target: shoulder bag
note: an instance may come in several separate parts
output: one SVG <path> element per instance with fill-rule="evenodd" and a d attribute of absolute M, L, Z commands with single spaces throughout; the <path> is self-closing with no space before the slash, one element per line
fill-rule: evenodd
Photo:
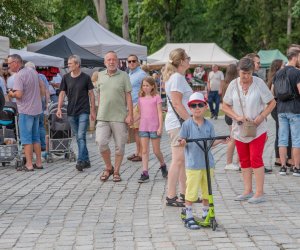
<path fill-rule="evenodd" d="M 176 116 L 179 121 L 180 125 L 182 125 L 185 120 L 180 117 L 179 115 L 176 111 L 168 95 L 166 95 L 171 107 L 172 107 L 173 110 Z"/>
<path fill-rule="evenodd" d="M 244 111 L 240 95 L 240 90 L 239 92 L 238 83 L 236 79 L 236 85 L 239 99 L 243 115 L 244 119 L 244 120 L 241 126 L 242 126 L 242 136 L 245 137 L 256 137 L 257 129 L 257 125 L 252 121 L 250 121 L 246 120 Z"/>

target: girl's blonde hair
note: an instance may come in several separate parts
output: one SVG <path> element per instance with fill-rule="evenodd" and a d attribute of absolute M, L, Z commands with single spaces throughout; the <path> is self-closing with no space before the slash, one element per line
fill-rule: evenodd
<path fill-rule="evenodd" d="M 91 80 L 94 85 L 97 81 L 98 79 L 98 74 L 99 72 L 98 71 L 94 71 L 91 77 Z"/>
<path fill-rule="evenodd" d="M 184 61 L 186 57 L 186 53 L 185 50 L 181 48 L 177 48 L 177 49 L 172 50 L 169 55 L 169 60 L 164 67 L 164 68 L 162 71 L 163 81 L 166 82 L 170 77 L 170 76 L 176 72 L 183 59 Z"/>
<path fill-rule="evenodd" d="M 152 78 L 154 77 L 148 76 L 146 77 L 142 80 L 142 82 L 139 93 L 139 97 L 144 97 L 145 95 L 145 94 L 142 88 L 143 84 L 144 81 L 148 83 L 149 85 L 153 87 L 153 89 L 152 89 L 150 94 L 152 95 L 150 96 L 154 96 L 157 95 L 158 91 L 157 93 L 157 86 L 155 80 Z"/>

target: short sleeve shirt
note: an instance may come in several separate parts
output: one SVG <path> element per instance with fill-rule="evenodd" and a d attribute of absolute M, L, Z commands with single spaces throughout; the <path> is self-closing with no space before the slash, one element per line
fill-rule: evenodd
<path fill-rule="evenodd" d="M 209 78 L 210 86 L 211 91 L 219 91 L 221 85 L 221 81 L 224 80 L 224 75 L 222 71 L 219 71 L 215 72 L 211 71 L 209 74 Z"/>
<path fill-rule="evenodd" d="M 254 120 L 264 109 L 267 103 L 268 103 L 274 98 L 271 92 L 263 80 L 257 77 L 253 76 L 253 81 L 248 90 L 246 95 L 243 94 L 242 88 L 240 84 L 240 78 L 234 79 L 229 85 L 226 91 L 223 101 L 232 107 L 235 113 L 240 116 L 243 116 L 243 114 L 237 90 L 239 91 L 244 112 L 246 117 L 250 120 Z M 237 121 L 233 120 L 232 129 L 232 134 L 233 138 L 237 140 L 242 142 L 247 143 L 258 137 L 267 131 L 267 124 L 265 119 L 257 128 L 257 134 L 255 138 L 251 137 L 242 137 L 242 126 L 237 124 Z"/>
<path fill-rule="evenodd" d="M 147 76 L 146 72 L 145 72 L 139 67 L 137 67 L 137 68 L 129 72 L 130 81 L 132 86 L 132 90 L 131 95 L 132 93 L 132 99 L 133 105 L 136 105 L 138 101 L 138 96 L 142 82 L 143 79 Z"/>
<path fill-rule="evenodd" d="M 292 86 L 293 90 L 297 95 L 296 99 L 287 101 L 284 102 L 278 99 L 277 100 L 277 112 L 280 113 L 287 113 L 300 114 L 300 97 L 297 85 L 299 85 L 300 83 L 300 70 L 292 66 L 286 66 L 286 67 L 278 71 L 274 77 L 272 82 L 274 83 L 276 80 L 276 78 L 280 77 L 286 71 L 287 71 L 287 75 Z"/>
<path fill-rule="evenodd" d="M 158 108 L 158 105 L 162 103 L 162 98 L 158 95 L 154 96 L 148 97 L 141 97 L 138 99 L 138 103 L 140 112 L 140 118 L 139 131 L 149 132 L 153 132 L 158 130 L 159 126 Z"/>
<path fill-rule="evenodd" d="M 215 136 L 215 132 L 212 123 L 204 119 L 203 125 L 199 125 L 191 118 L 183 123 L 180 133 L 180 137 L 184 139 L 210 138 Z M 186 169 L 198 170 L 202 169 L 206 169 L 205 155 L 201 148 L 194 142 L 189 142 L 185 147 L 185 163 Z M 209 168 L 213 168 L 215 164 L 211 151 L 208 152 L 209 164 Z M 204 146 L 203 145 L 203 141 L 199 141 L 200 145 Z M 208 140 L 208 146 L 210 143 Z"/>
<path fill-rule="evenodd" d="M 99 108 L 98 109 L 97 120 L 102 121 L 124 122 L 127 115 L 127 111 L 126 94 L 127 93 L 131 92 L 132 88 L 128 74 L 124 71 L 118 70 L 111 76 L 107 73 L 107 69 L 103 71 L 99 72 L 97 84 L 97 91 L 100 96 Z"/>
<path fill-rule="evenodd" d="M 190 115 L 192 113 L 191 112 L 188 106 L 189 97 L 192 95 L 193 91 L 187 82 L 184 76 L 179 73 L 175 72 L 177 73 L 172 74 L 168 81 L 166 81 L 165 86 L 166 95 L 171 99 L 171 92 L 178 92 L 182 94 L 182 103 L 185 108 Z M 180 124 L 176 115 L 168 100 L 167 102 L 168 110 L 165 120 L 165 127 L 167 131 L 180 127 Z"/>
<path fill-rule="evenodd" d="M 14 82 L 14 86 L 13 89 L 21 91 L 23 94 L 21 98 L 20 99 L 16 99 L 18 111 L 19 113 L 29 115 L 38 115 L 42 113 L 42 105 L 39 85 L 39 81 L 38 74 L 35 70 L 25 67 L 15 74 Z"/>
<path fill-rule="evenodd" d="M 89 96 L 88 91 L 93 89 L 94 87 L 91 81 L 91 80 L 90 76 L 83 72 L 81 72 L 79 76 L 75 77 L 72 77 L 70 73 L 64 75 L 60 86 L 60 90 L 65 91 L 67 95 L 68 101 L 67 112 L 68 116 L 77 116 L 84 113 L 89 114 L 90 112 L 90 107 Z"/>

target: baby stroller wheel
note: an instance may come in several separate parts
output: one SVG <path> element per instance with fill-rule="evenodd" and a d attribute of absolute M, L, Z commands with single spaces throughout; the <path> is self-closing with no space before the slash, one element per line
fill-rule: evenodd
<path fill-rule="evenodd" d="M 15 167 L 18 168 L 22 166 L 22 161 L 21 160 L 17 160 L 15 164 Z"/>
<path fill-rule="evenodd" d="M 5 167 L 6 165 L 6 163 L 4 162 L 2 162 L 2 166 Z"/>
<path fill-rule="evenodd" d="M 212 220 L 211 218 L 210 224 L 212 225 L 210 225 L 213 231 L 215 231 L 218 225 L 214 217 Z"/>
<path fill-rule="evenodd" d="M 75 162 L 76 160 L 76 155 L 73 153 L 71 153 L 69 157 L 69 161 L 71 162 Z"/>
<path fill-rule="evenodd" d="M 48 154 L 46 157 L 47 164 L 48 163 L 53 163 L 53 158 L 51 154 Z"/>

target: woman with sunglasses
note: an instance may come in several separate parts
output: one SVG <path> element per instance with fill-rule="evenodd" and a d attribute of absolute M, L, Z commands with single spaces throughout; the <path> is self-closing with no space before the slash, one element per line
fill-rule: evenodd
<path fill-rule="evenodd" d="M 186 186 L 186 181 L 184 157 L 184 148 L 180 146 L 179 139 L 179 134 L 182 120 L 187 120 L 191 114 L 187 104 L 191 95 L 193 92 L 191 88 L 188 84 L 185 78 L 185 74 L 190 65 L 189 66 L 190 59 L 184 49 L 179 48 L 170 52 L 168 64 L 167 62 L 162 73 L 165 84 L 165 90 L 166 90 L 168 110 L 166 115 L 165 124 L 166 131 L 168 132 L 170 138 L 171 144 L 172 159 L 168 175 L 168 188 L 166 200 L 166 205 L 171 206 L 180 207 L 184 207 L 184 197 Z M 180 197 L 179 199 L 176 193 L 176 188 L 178 182 L 179 184 Z"/>

